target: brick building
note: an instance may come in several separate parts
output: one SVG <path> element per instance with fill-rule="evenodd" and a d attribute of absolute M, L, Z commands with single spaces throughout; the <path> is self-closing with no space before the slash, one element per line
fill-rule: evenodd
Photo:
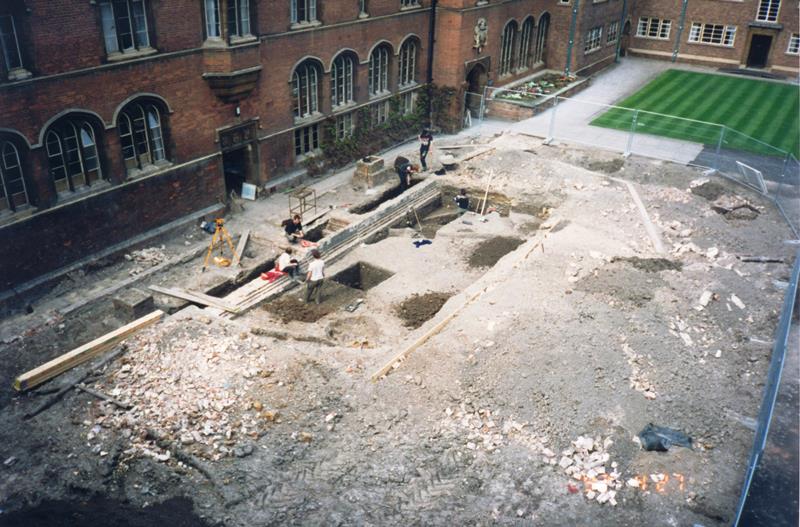
<path fill-rule="evenodd" d="M 548 68 L 586 75 L 615 61 L 619 45 L 629 53 L 734 66 L 745 64 L 797 75 L 797 4 L 768 0 L 289 0 L 4 0 L 0 4 L 0 239 L 7 258 L 0 259 L 0 292 L 180 218 L 215 207 L 244 182 L 265 186 L 292 169 L 329 139 L 347 137 L 356 126 L 380 127 L 392 112 L 411 112 L 427 83 L 456 88 L 456 112 L 468 92 L 480 93 L 487 84 L 504 85 Z"/>

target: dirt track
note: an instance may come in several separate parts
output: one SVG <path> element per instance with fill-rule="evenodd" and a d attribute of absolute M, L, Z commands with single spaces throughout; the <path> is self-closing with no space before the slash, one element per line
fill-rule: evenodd
<path fill-rule="evenodd" d="M 194 307 L 131 340 L 130 351 L 93 386 L 135 404 L 128 414 L 83 394 L 70 394 L 61 404 L 27 423 L 20 416 L 38 401 L 36 396 L 15 397 L 0 414 L 0 459 L 17 458 L 2 470 L 1 507 L 12 511 L 45 498 L 71 498 L 95 494 L 140 505 L 179 495 L 193 498 L 196 513 L 219 525 L 631 525 L 726 525 L 731 520 L 752 438 L 749 421 L 757 411 L 782 294 L 771 281 L 787 279 L 788 265 L 742 263 L 735 258 L 740 254 L 790 256 L 782 241 L 790 234 L 777 213 L 740 188 L 719 181 L 725 192 L 750 198 L 761 212 L 753 219 L 730 219 L 711 210 L 708 200 L 687 189 L 702 174 L 687 168 L 637 159 L 615 164 L 611 155 L 560 147 L 543 147 L 531 138 L 504 136 L 494 140 L 496 154 L 478 157 L 444 180 L 453 187 L 480 188 L 490 167 L 499 170 L 495 191 L 513 198 L 507 217 L 494 212 L 485 224 L 467 215 L 438 228 L 430 245 L 415 248 L 409 231 L 360 247 L 329 271 L 333 274 L 362 261 L 393 274 L 367 291 L 356 291 L 365 301 L 352 313 L 343 309 L 352 300 L 331 302 L 313 323 L 281 315 L 306 309 L 284 296 L 285 310 L 256 309 L 232 321 L 213 320 Z M 587 498 L 587 482 L 571 478 L 558 463 L 579 436 L 609 440 L 607 471 L 619 471 L 622 484 L 614 505 Z M 682 430 L 694 438 L 695 448 L 646 453 L 632 438 L 649 422 Z M 455 291 L 434 317 L 415 329 L 406 328 L 393 306 L 429 291 Z M 368 377 L 386 361 L 476 294 L 478 298 L 382 381 L 372 384 Z M 594 166 L 635 183 L 670 254 L 655 254 L 626 187 L 584 167 Z M 211 481 L 145 434 L 154 424 L 210 471 Z M 470 265 L 483 243 L 496 243 L 502 235 L 523 240 L 481 268 Z M 256 326 L 312 339 L 334 339 L 338 346 L 254 334 Z M 535 217 L 544 202 L 553 207 L 547 220 Z M 713 293 L 704 307 L 699 304 L 702 292 Z"/>

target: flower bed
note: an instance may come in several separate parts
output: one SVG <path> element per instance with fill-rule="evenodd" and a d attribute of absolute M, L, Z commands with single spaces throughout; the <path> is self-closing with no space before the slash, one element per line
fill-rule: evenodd
<path fill-rule="evenodd" d="M 502 91 L 496 95 L 496 98 L 501 99 L 523 101 L 536 101 L 536 100 L 557 92 L 575 82 L 577 77 L 570 75 L 566 75 L 555 73 L 548 73 L 531 80 L 509 88 L 510 91 Z"/>

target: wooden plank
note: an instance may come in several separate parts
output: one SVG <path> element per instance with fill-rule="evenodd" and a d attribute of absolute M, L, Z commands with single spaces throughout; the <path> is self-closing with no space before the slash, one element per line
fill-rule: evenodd
<path fill-rule="evenodd" d="M 168 288 L 152 285 L 149 287 L 152 291 L 184 300 L 232 312 L 237 313 L 238 309 L 229 305 L 219 298 L 214 297 L 201 293 L 193 292 L 175 288 Z"/>
<path fill-rule="evenodd" d="M 75 349 L 17 377 L 14 383 L 14 388 L 19 391 L 30 389 L 102 353 L 111 349 L 117 344 L 138 331 L 159 321 L 164 315 L 163 311 L 157 310 Z"/>
<path fill-rule="evenodd" d="M 250 234 L 250 229 L 245 229 L 241 236 L 237 245 L 234 257 L 232 262 L 232 266 L 236 266 L 240 265 L 241 260 L 242 256 L 247 244 Z"/>

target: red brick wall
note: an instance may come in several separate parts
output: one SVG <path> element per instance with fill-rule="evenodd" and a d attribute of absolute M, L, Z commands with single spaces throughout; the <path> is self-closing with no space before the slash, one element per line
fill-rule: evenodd
<path fill-rule="evenodd" d="M 3 228 L 4 254 L 14 256 L 0 259 L 0 291 L 63 266 L 185 215 L 214 204 L 224 193 L 219 156 L 199 163 L 177 168 L 157 177 L 147 178 L 122 186 L 116 186 L 105 192 L 37 214 Z"/>

